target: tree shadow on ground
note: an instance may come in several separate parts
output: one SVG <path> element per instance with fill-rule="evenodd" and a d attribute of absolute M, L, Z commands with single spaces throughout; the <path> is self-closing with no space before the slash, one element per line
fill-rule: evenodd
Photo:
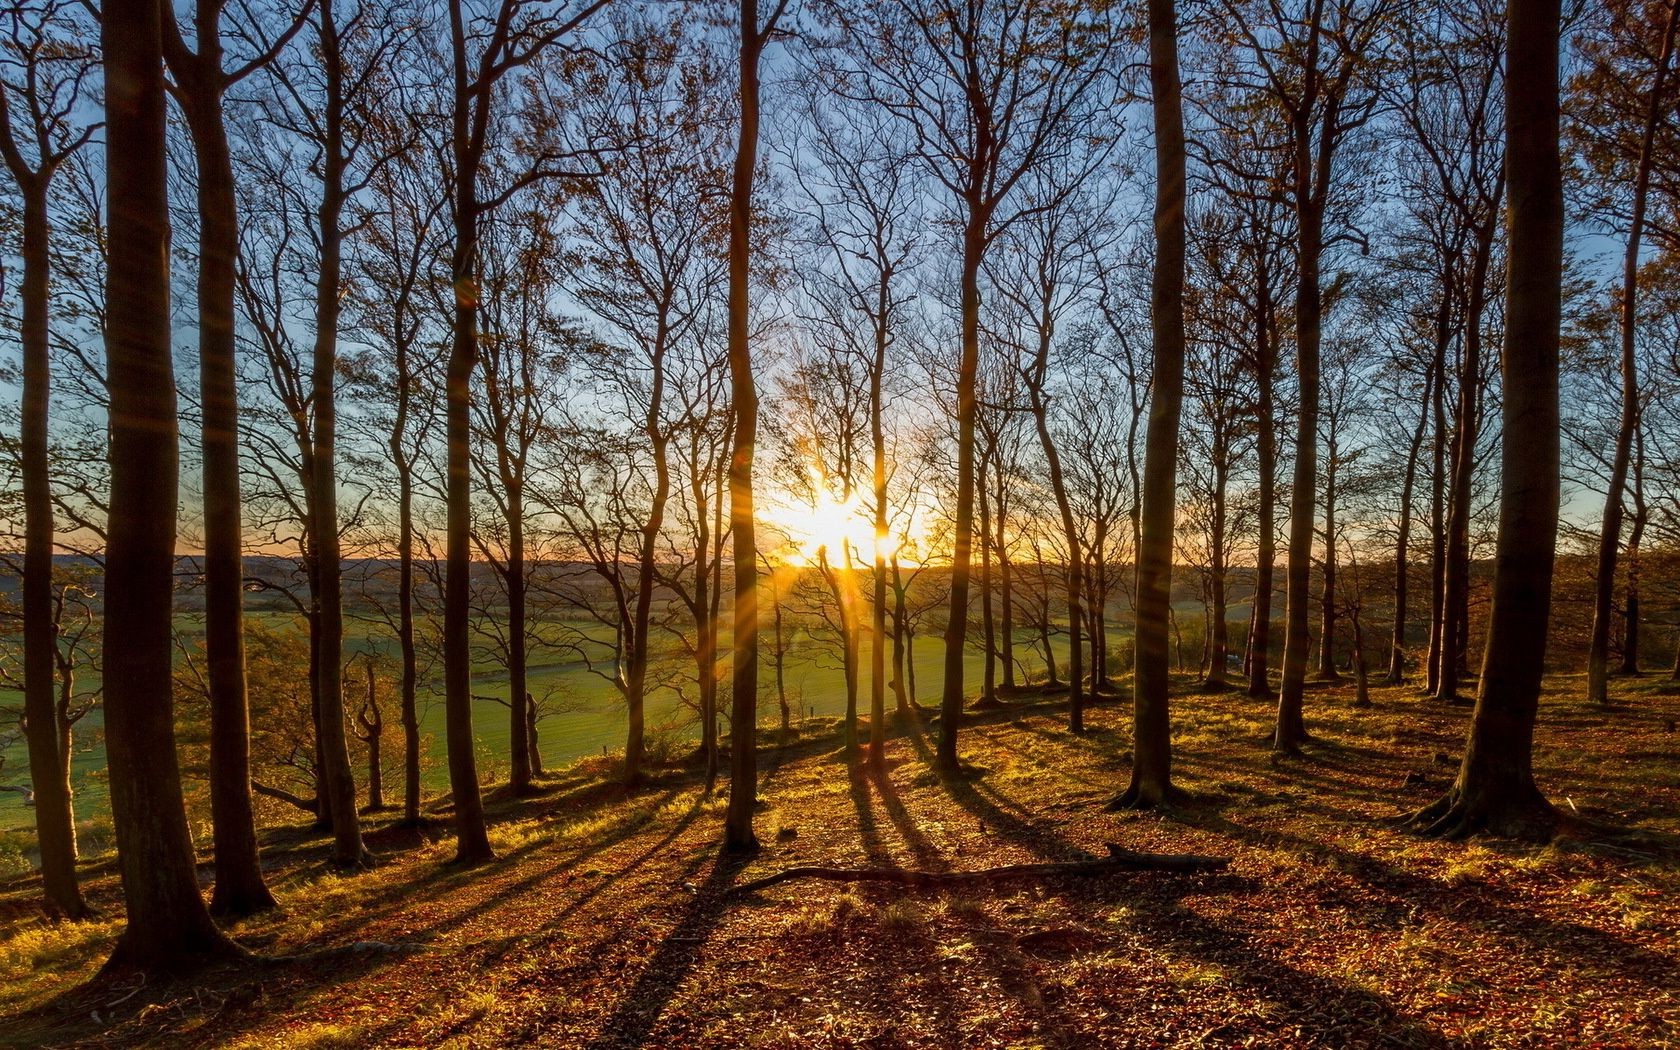
<path fill-rule="evenodd" d="M 602 1023 L 595 1037 L 587 1045 L 592 1050 L 646 1044 L 665 1009 L 700 959 L 707 939 L 723 919 L 729 908 L 726 892 L 751 857 L 720 851 L 705 882 L 697 889 L 694 899 L 673 931 L 666 935 L 633 986 L 626 991 L 613 1011 Z"/>

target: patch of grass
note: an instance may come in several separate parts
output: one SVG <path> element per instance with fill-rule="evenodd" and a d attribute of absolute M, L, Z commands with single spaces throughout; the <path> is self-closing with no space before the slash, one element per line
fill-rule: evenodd
<path fill-rule="evenodd" d="M 499 854 L 505 854 L 525 849 L 554 839 L 557 835 L 551 825 L 547 826 L 535 820 L 524 820 L 515 822 L 501 823 L 491 826 L 488 830 L 488 838 L 493 849 Z"/>

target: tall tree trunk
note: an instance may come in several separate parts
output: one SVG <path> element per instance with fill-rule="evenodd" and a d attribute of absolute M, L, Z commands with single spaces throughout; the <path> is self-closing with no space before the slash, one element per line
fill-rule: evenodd
<path fill-rule="evenodd" d="M 758 575 L 753 471 L 759 407 L 750 343 L 751 224 L 754 182 L 758 150 L 760 95 L 760 56 L 771 27 L 759 27 L 757 0 L 741 0 L 739 12 L 739 133 L 732 174 L 728 252 L 727 345 L 735 428 L 729 474 L 730 512 L 734 562 L 733 694 L 731 700 L 731 786 L 726 810 L 724 847 L 736 853 L 756 850 L 758 843 L 752 827 L 757 788 L 758 622 Z M 772 28 L 782 9 L 779 5 L 771 20 Z"/>
<path fill-rule="evenodd" d="M 1622 401 L 1598 545 L 1593 618 L 1588 665 L 1588 700 L 1608 705 L 1609 646 L 1617 565 L 1624 514 L 1624 497 L 1634 435 L 1641 413 L 1636 350 L 1638 273 L 1653 160 L 1654 135 L 1663 116 L 1664 87 L 1680 21 L 1680 4 L 1671 0 L 1643 127 L 1635 177 L 1628 238 L 1624 253 L 1619 325 L 1621 396 Z"/>
<path fill-rule="evenodd" d="M 21 338 L 23 354 L 20 444 L 25 523 L 23 590 L 24 684 L 24 718 L 44 890 L 50 906 L 65 917 L 79 919 L 89 914 L 74 871 L 77 858 L 73 806 L 68 785 L 69 767 L 59 743 L 69 729 L 62 721 L 55 699 L 56 628 L 53 605 L 54 518 L 50 488 L 49 427 L 49 228 L 46 175 L 27 176 L 19 165 L 13 170 L 23 191 L 23 261 Z"/>
<path fill-rule="evenodd" d="M 1427 654 L 1425 691 L 1430 695 L 1437 694 L 1442 656 L 1446 649 L 1445 636 L 1447 612 L 1446 593 L 1446 509 L 1447 473 L 1446 456 L 1447 442 L 1445 400 L 1447 347 L 1451 340 L 1452 289 L 1451 263 L 1442 280 L 1441 301 L 1437 310 L 1435 351 L 1433 365 L 1437 377 L 1432 404 L 1434 426 L 1431 479 L 1431 611 L 1429 645 Z"/>
<path fill-rule="evenodd" d="M 399 395 L 398 422 L 393 430 L 392 447 L 398 470 L 398 527 L 399 581 L 398 640 L 400 651 L 401 720 L 404 738 L 404 824 L 419 825 L 421 800 L 420 731 L 417 697 L 418 671 L 414 616 L 414 539 L 412 515 L 413 489 L 406 455 L 400 450 L 408 402 L 405 352 L 399 348 Z"/>
<path fill-rule="evenodd" d="M 872 463 L 872 494 L 874 506 L 874 540 L 871 609 L 872 615 L 870 681 L 871 722 L 869 760 L 878 767 L 884 761 L 885 729 L 887 586 L 886 552 L 889 544 L 888 513 L 888 468 L 884 424 L 884 400 L 883 387 L 888 337 L 887 319 L 891 308 L 888 276 L 884 272 L 877 286 L 874 356 L 870 372 L 869 395 L 869 417 Z"/>
<path fill-rule="evenodd" d="M 1457 426 L 1453 446 L 1450 505 L 1447 529 L 1445 603 L 1442 656 L 1437 676 L 1437 700 L 1457 703 L 1460 667 L 1467 658 L 1470 559 L 1469 546 L 1469 521 L 1480 409 L 1482 320 L 1485 312 L 1486 288 L 1492 262 L 1496 217 L 1504 186 L 1499 180 L 1488 216 L 1477 233 L 1470 275 L 1464 327 Z"/>
<path fill-rule="evenodd" d="M 1137 555 L 1136 667 L 1134 677 L 1134 735 L 1131 783 L 1116 804 L 1149 808 L 1167 801 L 1172 794 L 1167 637 L 1170 602 L 1177 455 L 1183 382 L 1185 243 L 1185 153 L 1174 0 L 1149 0 L 1149 43 L 1157 176 L 1155 211 L 1156 251 L 1152 287 L 1153 362 L 1141 515 L 1141 540 Z"/>
<path fill-rule="evenodd" d="M 662 425 L 666 340 L 662 322 L 652 357 L 651 391 L 643 431 L 650 444 L 654 462 L 655 478 L 647 519 L 642 530 L 632 631 L 630 638 L 626 693 L 628 726 L 623 778 L 626 785 L 633 786 L 641 782 L 645 739 L 645 704 L 647 671 L 650 654 L 650 632 L 653 595 L 657 585 L 656 551 L 670 492 L 670 465 L 668 455 L 668 437 Z M 756 562 L 748 566 L 756 573 Z"/>
<path fill-rule="evenodd" d="M 476 256 L 478 237 L 478 210 L 475 161 L 457 162 L 456 225 L 452 273 L 456 295 L 453 338 L 446 378 L 447 520 L 443 640 L 445 677 L 446 744 L 457 835 L 457 863 L 470 865 L 488 861 L 495 856 L 488 839 L 477 772 L 472 717 L 470 629 L 471 554 L 470 434 L 469 404 L 472 373 L 478 362 Z M 465 154 L 465 114 L 457 108 L 457 157 Z"/>
<path fill-rule="evenodd" d="M 171 45 L 170 57 L 194 147 L 200 234 L 198 280 L 202 495 L 204 530 L 205 647 L 210 716 L 210 786 L 215 878 L 211 909 L 217 915 L 245 916 L 277 906 L 262 877 L 250 781 L 250 740 L 243 623 L 242 504 L 240 488 L 234 304 L 239 231 L 233 169 L 222 109 L 226 81 L 217 15 L 200 10 L 197 55 Z"/>
<path fill-rule="evenodd" d="M 1409 448 L 1402 489 L 1395 552 L 1394 613 L 1388 668 L 1383 683 L 1390 685 L 1401 685 L 1405 679 L 1405 659 L 1409 590 L 1410 543 L 1412 524 L 1412 504 L 1422 443 L 1426 429 L 1434 374 L 1431 369 L 1426 371 L 1425 384 L 1417 426 L 1414 430 Z"/>
<path fill-rule="evenodd" d="M 174 735 L 172 606 L 178 483 L 178 437 L 169 304 L 169 216 L 166 183 L 165 102 L 159 5 L 149 0 L 106 0 L 100 12 L 106 115 L 108 256 L 105 338 L 109 400 L 109 507 L 103 638 L 106 742 L 111 800 L 127 923 L 106 967 L 176 970 L 244 954 L 214 926 L 199 890 L 193 844 L 186 817 Z"/>
<path fill-rule="evenodd" d="M 1416 817 L 1431 833 L 1456 836 L 1484 830 L 1498 835 L 1544 840 L 1554 832 L 1558 816 L 1535 785 L 1532 767 L 1533 735 L 1543 675 L 1560 498 L 1559 348 L 1564 218 L 1559 137 L 1559 0 L 1512 0 L 1508 7 L 1506 154 L 1509 244 L 1505 338 L 1502 371 L 1504 389 L 1500 508 L 1492 611 L 1477 700 L 1461 768 L 1450 792 Z"/>
<path fill-rule="evenodd" d="M 1293 753 L 1308 737 L 1302 714 L 1305 674 L 1310 646 L 1309 618 L 1312 550 L 1316 509 L 1321 304 L 1319 278 L 1323 215 L 1304 170 L 1309 164 L 1310 139 L 1307 128 L 1298 128 L 1297 188 L 1299 276 L 1296 299 L 1297 339 L 1297 374 L 1300 398 L 1292 489 L 1286 573 L 1286 623 L 1281 686 L 1278 702 L 1273 744 L 1276 750 Z"/>
<path fill-rule="evenodd" d="M 991 502 L 987 484 L 988 462 L 991 451 L 990 447 L 982 456 L 976 481 L 981 557 L 979 575 L 981 603 L 983 666 L 981 701 L 988 704 L 996 702 L 997 652 L 992 581 Z"/>
<path fill-rule="evenodd" d="M 1048 365 L 1051 342 L 1049 323 L 1041 319 L 1039 342 L 1028 390 L 1031 409 L 1067 548 L 1066 563 L 1064 568 L 1069 636 L 1068 676 L 1069 686 L 1069 731 L 1077 735 L 1084 733 L 1084 714 L 1085 698 L 1082 627 L 1083 621 L 1082 594 L 1085 586 L 1079 529 L 1075 520 L 1058 452 L 1048 424 L 1048 403 L 1043 390 L 1043 378 Z M 1050 599 L 1047 591 L 1045 598 L 1045 620 L 1050 619 Z"/>
<path fill-rule="evenodd" d="M 1277 471 L 1274 343 L 1272 337 L 1269 276 L 1262 266 L 1257 272 L 1257 287 L 1260 306 L 1256 312 L 1257 368 L 1256 445 L 1258 484 L 1256 577 L 1247 664 L 1249 697 L 1270 699 L 1274 695 L 1269 682 L 1272 609 L 1275 584 L 1276 539 L 1276 477 Z"/>
<path fill-rule="evenodd" d="M 322 196 L 318 216 L 319 260 L 311 383 L 313 416 L 311 488 L 312 535 L 319 585 L 315 598 L 320 644 L 316 671 L 321 710 L 321 749 L 334 841 L 330 862 L 339 867 L 360 867 L 372 864 L 360 830 L 354 777 L 349 758 L 343 695 L 342 655 L 344 630 L 336 464 L 336 404 L 337 348 L 341 301 L 343 179 L 345 170 L 343 62 L 331 0 L 319 0 L 321 62 L 327 94 L 323 117 Z"/>
<path fill-rule="evenodd" d="M 967 635 L 977 465 L 975 461 L 976 388 L 979 354 L 979 276 L 986 243 L 986 232 L 989 216 L 981 198 L 984 189 L 976 185 L 967 198 L 960 273 L 960 358 L 956 382 L 957 404 L 957 484 L 949 610 L 945 632 L 944 669 L 936 763 L 945 773 L 958 771 L 957 739 L 965 696 L 964 659 Z"/>

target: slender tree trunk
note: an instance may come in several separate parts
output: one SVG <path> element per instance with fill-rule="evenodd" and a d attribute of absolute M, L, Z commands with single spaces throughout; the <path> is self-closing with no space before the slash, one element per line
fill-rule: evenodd
<path fill-rule="evenodd" d="M 1334 681 L 1340 679 L 1335 664 L 1338 613 L 1336 540 L 1337 534 L 1336 512 L 1337 508 L 1338 442 L 1333 435 L 1326 448 L 1324 505 L 1325 523 L 1325 550 L 1322 573 L 1321 614 L 1321 625 L 1318 674 L 1323 680 Z"/>
<path fill-rule="evenodd" d="M 508 549 L 506 587 L 508 602 L 508 622 L 510 729 L 510 767 L 509 790 L 516 795 L 529 794 L 532 789 L 533 765 L 527 728 L 530 720 L 528 684 L 528 587 L 524 529 L 525 507 L 522 481 L 507 485 L 508 515 Z"/>
<path fill-rule="evenodd" d="M 343 178 L 345 168 L 343 66 L 331 0 L 320 0 L 320 43 L 327 98 L 323 116 L 322 198 L 319 210 L 319 266 L 316 289 L 316 326 L 311 381 L 313 413 L 311 503 L 314 520 L 312 534 L 319 584 L 315 599 L 320 642 L 317 664 L 317 691 L 321 705 L 321 750 L 325 764 L 326 804 L 331 814 L 334 839 L 331 861 L 337 867 L 364 867 L 373 860 L 362 841 L 356 801 L 356 788 L 349 758 L 343 697 L 342 657 L 344 629 L 336 470 L 336 412 L 337 346 L 341 301 Z"/>
<path fill-rule="evenodd" d="M 1007 691 L 1015 687 L 1014 629 L 1012 572 L 1007 543 L 1007 506 L 1006 479 L 1001 470 L 997 471 L 997 488 L 995 494 L 995 547 L 997 559 L 998 597 L 998 622 L 1000 639 L 999 658 L 1002 679 L 1001 688 Z"/>
<path fill-rule="evenodd" d="M 178 480 L 177 421 L 169 301 L 169 216 L 166 183 L 165 106 L 159 5 L 148 0 L 106 0 L 101 11 L 106 123 L 108 232 L 107 311 L 104 330 L 109 398 L 109 506 L 103 638 L 106 743 L 111 801 L 127 921 L 106 968 L 130 966 L 148 970 L 178 970 L 245 954 L 215 927 L 199 891 L 194 850 L 185 812 L 174 733 L 172 607 Z"/>
<path fill-rule="evenodd" d="M 877 292 L 874 357 L 870 373 L 869 412 L 872 465 L 872 492 L 874 507 L 874 541 L 871 610 L 872 614 L 870 680 L 871 724 L 869 760 L 878 767 L 884 760 L 885 729 L 887 586 L 886 552 L 889 545 L 888 510 L 888 468 L 884 424 L 884 402 L 883 387 L 888 337 L 887 320 L 891 307 L 887 274 L 883 273 Z"/>
<path fill-rule="evenodd" d="M 366 671 L 366 688 L 364 712 L 358 716 L 363 725 L 368 753 L 368 809 L 375 812 L 384 809 L 381 758 L 382 735 L 384 724 L 377 705 L 376 692 L 376 680 L 371 656 Z M 372 718 L 367 717 L 366 712 L 372 712 Z"/>
<path fill-rule="evenodd" d="M 47 211 L 47 177 L 27 178 L 22 170 L 14 172 L 23 191 L 23 259 L 21 340 L 23 353 L 20 445 L 25 524 L 23 591 L 24 677 L 24 724 L 32 782 L 44 893 L 51 907 L 67 918 L 80 919 L 89 913 L 75 873 L 76 845 L 73 806 L 68 785 L 69 764 L 58 744 L 67 731 L 55 702 L 56 628 L 53 607 L 54 518 L 50 488 L 49 417 L 49 221 Z"/>
<path fill-rule="evenodd" d="M 983 190 L 977 185 L 967 199 L 960 274 L 960 359 L 956 381 L 957 403 L 957 484 L 949 612 L 945 632 L 944 673 L 936 763 L 945 773 L 958 771 L 957 739 L 965 695 L 964 658 L 967 636 L 977 466 L 975 460 L 976 387 L 979 356 L 979 280 L 989 216 L 980 196 Z"/>
<path fill-rule="evenodd" d="M 1405 658 L 1409 589 L 1410 544 L 1412 524 L 1412 502 L 1415 489 L 1417 468 L 1428 418 L 1428 407 L 1435 378 L 1431 368 L 1425 376 L 1425 387 L 1417 426 L 1414 430 L 1409 448 L 1402 490 L 1395 551 L 1394 619 L 1387 672 L 1383 681 L 1389 685 L 1399 685 L 1405 681 Z"/>
<path fill-rule="evenodd" d="M 992 581 L 992 552 L 990 518 L 991 499 L 987 486 L 988 461 L 990 449 L 982 456 L 976 481 L 981 555 L 979 571 L 983 649 L 983 668 L 981 701 L 988 704 L 996 702 L 997 652 Z"/>
<path fill-rule="evenodd" d="M 222 97 L 226 86 L 218 28 L 200 24 L 199 54 L 173 63 L 194 147 L 200 232 L 198 280 L 202 495 L 204 530 L 205 645 L 210 714 L 210 786 L 215 879 L 211 908 L 216 915 L 245 916 L 277 906 L 261 875 L 250 778 L 250 741 L 243 624 L 242 501 L 240 492 L 234 303 L 239 229 L 231 156 L 222 111 Z"/>
<path fill-rule="evenodd" d="M 906 597 L 897 551 L 890 558 L 894 607 L 893 622 L 893 655 L 894 677 L 893 684 L 898 713 L 902 716 L 910 715 L 914 701 L 913 670 L 909 655 Z"/>
<path fill-rule="evenodd" d="M 1229 632 L 1227 619 L 1226 536 L 1227 499 L 1229 460 L 1227 452 L 1223 450 L 1216 455 L 1214 466 L 1215 477 L 1213 487 L 1209 577 L 1211 605 L 1209 630 L 1206 635 L 1209 666 L 1203 689 L 1222 692 L 1227 686 L 1227 669 L 1229 646 Z"/>
<path fill-rule="evenodd" d="M 1619 323 L 1621 408 L 1598 544 L 1593 617 L 1588 666 L 1588 699 L 1603 705 L 1609 704 L 1608 685 L 1609 647 L 1617 564 L 1624 516 L 1624 498 L 1634 435 L 1641 413 L 1636 350 L 1638 273 L 1650 182 L 1656 129 L 1664 117 L 1664 87 L 1680 21 L 1680 4 L 1671 0 L 1657 66 L 1654 74 L 1637 163 L 1628 238 L 1624 253 Z"/>
<path fill-rule="evenodd" d="M 734 560 L 733 694 L 731 700 L 731 782 L 725 820 L 724 848 L 733 852 L 752 852 L 758 845 L 752 822 L 757 799 L 758 629 L 758 575 L 753 473 L 759 405 L 750 344 L 751 217 L 759 133 L 760 59 L 767 33 L 758 26 L 758 0 L 741 0 L 739 55 L 739 134 L 732 175 L 728 253 L 727 341 L 735 431 L 729 474 L 731 528 Z"/>
<path fill-rule="evenodd" d="M 1185 152 L 1178 62 L 1176 9 L 1173 0 L 1149 0 L 1149 42 L 1157 175 L 1155 214 L 1156 250 L 1152 288 L 1153 363 L 1137 567 L 1136 666 L 1134 676 L 1133 759 L 1131 783 L 1116 803 L 1123 806 L 1154 807 L 1172 796 L 1167 635 L 1170 600 L 1177 455 L 1183 382 L 1184 342 L 1185 216 Z"/>
<path fill-rule="evenodd" d="M 666 341 L 663 329 L 657 337 L 652 358 L 651 392 L 643 429 L 651 447 L 655 471 L 655 482 L 641 538 L 633 623 L 627 672 L 628 729 L 623 777 L 626 785 L 634 786 L 642 780 L 645 743 L 645 705 L 647 672 L 650 650 L 651 609 L 657 581 L 655 556 L 670 491 L 670 465 L 668 455 L 668 439 L 661 420 L 665 381 L 664 362 Z M 756 563 L 748 567 L 756 573 Z"/>
<path fill-rule="evenodd" d="M 1620 673 L 1626 676 L 1639 676 L 1641 589 L 1640 554 L 1643 534 L 1647 524 L 1648 516 L 1642 500 L 1637 500 L 1629 537 L 1626 565 L 1624 638 Z"/>
<path fill-rule="evenodd" d="M 1446 649 L 1445 636 L 1447 612 L 1446 593 L 1446 451 L 1447 445 L 1445 408 L 1446 350 L 1451 338 L 1451 281 L 1450 276 L 1442 282 L 1442 300 L 1438 308 L 1434 369 L 1438 380 L 1433 391 L 1434 434 L 1432 451 L 1431 494 L 1431 614 L 1425 690 L 1430 695 L 1437 695 L 1442 655 Z"/>
<path fill-rule="evenodd" d="M 545 768 L 540 749 L 540 742 L 538 728 L 538 713 L 534 699 L 530 693 L 526 693 L 526 736 L 533 775 L 540 776 L 545 775 Z"/>
<path fill-rule="evenodd" d="M 1031 408 L 1067 548 L 1065 579 L 1069 641 L 1068 673 L 1069 689 L 1069 731 L 1077 735 L 1084 733 L 1084 714 L 1085 698 L 1082 627 L 1083 621 L 1082 594 L 1085 586 L 1079 529 L 1075 520 L 1058 452 L 1048 425 L 1048 403 L 1044 396 L 1042 378 L 1047 367 L 1050 347 L 1047 324 L 1041 323 L 1038 353 L 1033 372 L 1034 382 L 1028 385 Z M 1046 621 L 1050 615 L 1050 599 L 1046 592 Z"/>
<path fill-rule="evenodd" d="M 476 161 L 457 162 L 456 235 L 452 271 L 456 293 L 453 339 L 446 378 L 447 519 L 443 641 L 445 672 L 446 742 L 457 833 L 456 863 L 471 865 L 488 861 L 495 856 L 487 835 L 478 777 L 472 724 L 471 657 L 469 637 L 471 571 L 470 415 L 471 375 L 478 362 L 476 256 L 478 236 L 478 207 L 476 195 Z M 457 158 L 465 154 L 465 113 L 457 111 Z"/>
<path fill-rule="evenodd" d="M 1545 840 L 1554 833 L 1558 816 L 1535 785 L 1532 766 L 1533 735 L 1544 668 L 1560 497 L 1559 349 L 1564 217 L 1559 137 L 1559 0 L 1511 0 L 1508 11 L 1507 60 L 1507 145 L 1509 254 L 1503 376 L 1503 418 L 1500 507 L 1493 601 L 1477 700 L 1461 768 L 1450 792 L 1416 817 L 1430 833 L 1456 836 L 1484 830 L 1498 835 Z"/>
<path fill-rule="evenodd" d="M 1297 190 L 1299 275 L 1296 299 L 1297 337 L 1297 373 L 1300 400 L 1291 505 L 1286 574 L 1286 623 L 1282 681 L 1277 710 L 1273 747 L 1282 752 L 1295 752 L 1308 737 L 1302 713 L 1306 664 L 1311 643 L 1309 625 L 1311 557 L 1315 529 L 1320 378 L 1319 373 L 1321 307 L 1319 281 L 1322 234 L 1322 210 L 1305 175 L 1311 142 L 1306 128 L 1298 128 Z"/>
<path fill-rule="evenodd" d="M 1251 630 L 1248 648 L 1248 696 L 1255 698 L 1271 698 L 1273 694 L 1269 679 L 1272 611 L 1276 554 L 1276 409 L 1274 401 L 1274 345 L 1272 340 L 1269 301 L 1269 276 L 1262 270 L 1256 276 L 1261 307 L 1256 311 L 1257 367 L 1256 444 L 1258 484 L 1256 576 Z"/>
<path fill-rule="evenodd" d="M 401 717 L 404 739 L 404 824 L 419 825 L 421 799 L 420 732 L 417 696 L 418 672 L 414 617 L 414 540 L 412 516 L 413 488 L 406 457 L 400 449 L 408 403 L 405 362 L 398 367 L 400 387 L 398 417 L 392 440 L 394 459 L 399 471 L 398 516 L 399 586 L 398 634 L 401 668 Z"/>

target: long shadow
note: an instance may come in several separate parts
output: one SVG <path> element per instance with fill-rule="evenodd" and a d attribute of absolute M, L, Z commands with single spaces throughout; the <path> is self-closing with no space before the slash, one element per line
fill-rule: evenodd
<path fill-rule="evenodd" d="M 1273 1008 L 1267 1018 L 1250 1022 L 1254 1035 L 1273 1035 L 1293 1028 L 1315 1045 L 1356 1046 L 1446 1047 L 1455 1044 L 1414 1018 L 1408 1017 L 1384 997 L 1282 962 L 1272 947 L 1257 942 L 1245 932 L 1218 924 L 1187 908 L 1176 898 L 1193 885 L 1187 881 L 1162 884 L 1160 894 L 1140 900 L 1135 894 L 1125 896 L 1145 935 L 1155 944 L 1184 956 L 1215 964 L 1237 976 L 1242 993 L 1267 1000 Z M 1194 893 L 1216 892 L 1225 882 L 1241 888 L 1245 881 L 1233 875 L 1194 879 Z M 1223 1045 L 1239 1045 L 1244 1032 L 1219 1031 Z M 1121 891 L 1100 887 L 1097 893 Z"/>
<path fill-rule="evenodd" d="M 702 955 L 705 942 L 729 908 L 724 894 L 751 858 L 719 851 L 711 871 L 676 928 L 665 937 L 634 985 L 621 996 L 618 1005 L 587 1045 L 593 1050 L 645 1044 L 666 1008 Z"/>
<path fill-rule="evenodd" d="M 1675 959 L 1609 932 L 1585 925 L 1548 918 L 1508 900 L 1512 891 L 1494 884 L 1479 884 L 1473 892 L 1413 874 L 1371 856 L 1348 851 L 1335 845 L 1270 829 L 1256 829 L 1234 822 L 1221 813 L 1193 809 L 1178 812 L 1175 817 L 1183 823 L 1268 849 L 1284 848 L 1310 856 L 1393 898 L 1392 906 L 1380 909 L 1367 905 L 1361 911 L 1384 927 L 1397 927 L 1410 905 L 1431 905 L 1449 914 L 1467 910 L 1481 910 L 1491 923 L 1484 924 L 1504 937 L 1526 942 L 1530 947 L 1559 953 L 1574 958 L 1609 958 L 1619 960 L 1623 972 L 1648 971 L 1654 976 L 1640 979 L 1660 990 L 1675 964 Z"/>

